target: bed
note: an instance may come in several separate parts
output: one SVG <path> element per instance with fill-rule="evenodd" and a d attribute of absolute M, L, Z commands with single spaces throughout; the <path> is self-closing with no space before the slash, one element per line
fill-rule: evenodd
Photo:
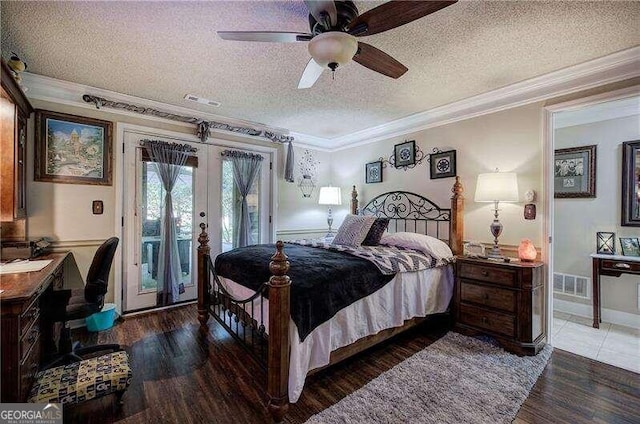
<path fill-rule="evenodd" d="M 198 318 L 202 331 L 207 331 L 208 320 L 213 316 L 267 371 L 268 410 L 276 422 L 282 421 L 290 402 L 296 402 L 302 391 L 306 376 L 354 355 L 420 323 L 432 314 L 447 313 L 452 295 L 454 282 L 452 266 L 441 263 L 434 267 L 419 267 L 415 252 L 399 252 L 408 255 L 405 262 L 416 265 L 409 272 L 383 273 L 381 266 L 394 260 L 385 262 L 386 247 L 354 250 L 318 242 L 283 243 L 279 241 L 273 246 L 252 246 L 228 252 L 214 264 L 211 258 L 205 224 L 201 224 L 198 252 Z M 412 193 L 396 191 L 378 195 L 359 210 L 355 185 L 352 192 L 351 213 L 389 218 L 389 233 L 406 232 L 428 234 L 440 239 L 446 238 L 453 255 L 462 253 L 463 215 L 462 185 L 456 176 L 450 208 L 441 208 L 427 198 Z M 343 280 L 336 288 L 340 293 L 336 301 L 327 301 L 327 306 L 320 306 L 309 293 L 319 287 L 326 291 L 323 297 L 333 299 L 331 283 L 339 275 Z M 312 268 L 318 262 L 326 282 L 299 281 L 303 268 Z M 374 263 L 370 256 L 378 256 L 378 276 L 369 275 L 366 263 Z M 341 298 L 351 296 L 350 291 L 356 292 L 353 298 L 340 305 Z M 309 273 L 307 269 L 306 279 L 320 272 Z M 293 256 L 290 264 L 285 251 Z M 274 250 L 267 267 L 267 260 Z"/>

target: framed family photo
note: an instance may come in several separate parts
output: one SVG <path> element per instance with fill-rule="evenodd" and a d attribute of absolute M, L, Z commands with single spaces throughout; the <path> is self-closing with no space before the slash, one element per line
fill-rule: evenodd
<path fill-rule="evenodd" d="M 97 185 L 112 185 L 112 148 L 113 126 L 111 122 L 95 119 L 41 110 L 36 110 L 36 126 L 34 179 L 37 181 Z"/>
<path fill-rule="evenodd" d="M 640 256 L 640 242 L 638 238 L 624 238 L 620 237 L 620 243 L 623 256 Z"/>
<path fill-rule="evenodd" d="M 395 168 L 399 168 L 404 167 L 415 164 L 416 148 L 414 140 L 401 143 L 394 146 L 394 164 Z"/>
<path fill-rule="evenodd" d="M 434 179 L 452 177 L 456 177 L 456 150 L 450 150 L 452 151 L 439 152 L 430 154 L 430 179 Z"/>
<path fill-rule="evenodd" d="M 554 163 L 554 198 L 591 198 L 596 197 L 596 145 L 560 149 L 555 150 Z"/>
<path fill-rule="evenodd" d="M 382 172 L 382 161 L 374 161 L 376 162 L 367 163 L 365 166 L 365 177 L 366 183 L 380 183 L 383 181 Z"/>
<path fill-rule="evenodd" d="M 622 220 L 621 225 L 626 226 L 640 226 L 640 140 L 624 142 L 621 148 L 623 148 L 622 181 Z"/>

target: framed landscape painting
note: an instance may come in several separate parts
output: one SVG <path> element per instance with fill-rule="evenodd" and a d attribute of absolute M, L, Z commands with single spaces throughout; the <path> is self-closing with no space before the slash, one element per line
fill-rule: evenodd
<path fill-rule="evenodd" d="M 596 145 L 560 149 L 555 150 L 554 165 L 554 198 L 591 198 L 596 197 Z"/>
<path fill-rule="evenodd" d="M 35 165 L 35 181 L 98 185 L 112 185 L 112 122 L 48 111 L 38 110 L 36 114 Z"/>
<path fill-rule="evenodd" d="M 640 226 L 640 140 L 624 142 L 621 148 L 623 148 L 622 181 L 622 219 L 621 226 Z"/>

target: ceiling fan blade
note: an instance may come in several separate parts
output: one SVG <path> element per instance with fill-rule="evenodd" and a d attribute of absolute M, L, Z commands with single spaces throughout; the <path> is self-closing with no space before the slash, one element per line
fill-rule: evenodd
<path fill-rule="evenodd" d="M 309 41 L 314 35 L 306 33 L 284 32 L 258 31 L 218 31 L 217 33 L 219 37 L 225 40 L 240 41 L 271 42 L 290 42 Z"/>
<path fill-rule="evenodd" d="M 315 62 L 314 59 L 310 59 L 303 73 L 299 82 L 298 89 L 311 88 L 323 72 L 324 68 Z"/>
<path fill-rule="evenodd" d="M 333 26 L 337 24 L 337 11 L 335 3 L 333 0 L 305 0 L 305 3 L 311 15 L 315 18 L 317 22 L 323 23 L 324 21 L 322 14 L 324 12 L 328 15 L 329 19 L 330 26 Z"/>
<path fill-rule="evenodd" d="M 347 29 L 350 34 L 356 36 L 366 36 L 375 34 L 389 30 L 398 27 L 435 12 L 457 2 L 457 0 L 451 1 L 390 1 L 366 12 L 355 19 L 348 25 Z"/>
<path fill-rule="evenodd" d="M 353 60 L 366 67 L 372 70 L 395 79 L 398 78 L 408 71 L 408 68 L 389 55 L 378 49 L 368 44 L 359 41 L 358 46 L 358 50 Z"/>

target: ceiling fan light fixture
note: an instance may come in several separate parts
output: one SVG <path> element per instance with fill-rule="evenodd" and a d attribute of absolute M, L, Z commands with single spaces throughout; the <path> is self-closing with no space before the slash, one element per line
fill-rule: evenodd
<path fill-rule="evenodd" d="M 358 42 L 354 36 L 343 32 L 335 31 L 331 31 L 317 35 L 308 43 L 308 48 L 309 53 L 316 63 L 325 68 L 332 64 L 334 69 L 338 66 L 342 66 L 352 60 L 358 49 Z"/>

